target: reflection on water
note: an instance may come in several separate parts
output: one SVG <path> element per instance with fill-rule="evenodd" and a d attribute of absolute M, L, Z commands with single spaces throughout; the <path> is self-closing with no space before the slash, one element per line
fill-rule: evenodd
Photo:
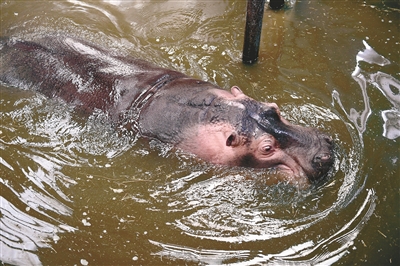
<path fill-rule="evenodd" d="M 123 138 L 118 140 L 120 147 L 116 145 L 112 148 L 120 150 L 110 150 L 108 143 L 116 141 L 109 139 L 110 128 L 99 123 L 104 118 L 94 115 L 82 126 L 74 119 L 71 107 L 50 101 L 42 96 L 23 93 L 18 93 L 7 100 L 1 100 L 1 106 L 0 147 L 1 151 L 0 158 L 0 186 L 1 190 L 0 203 L 1 238 L 1 262 L 19 265 L 41 265 L 40 259 L 36 255 L 39 248 L 49 248 L 60 239 L 60 234 L 77 231 L 76 227 L 66 224 L 64 220 L 73 214 L 73 198 L 68 190 L 77 185 L 76 176 L 65 174 L 65 167 L 77 167 L 87 163 L 87 158 L 80 158 L 80 154 L 96 154 L 100 153 L 112 157 L 127 149 L 122 145 L 127 145 Z M 7 93 L 9 89 L 1 88 L 1 94 Z M 98 134 L 103 131 L 103 136 Z"/>
<path fill-rule="evenodd" d="M 255 265 L 267 263 L 274 265 L 321 265 L 329 265 L 337 261 L 349 252 L 348 248 L 352 246 L 353 242 L 356 238 L 366 222 L 367 222 L 373 213 L 376 206 L 376 198 L 374 190 L 369 190 L 363 204 L 358 210 L 355 216 L 332 235 L 326 239 L 317 243 L 309 241 L 292 246 L 276 254 L 251 253 L 247 250 L 216 250 L 194 249 L 183 246 L 165 244 L 155 241 L 149 240 L 153 244 L 158 246 L 162 249 L 154 254 L 161 257 L 166 256 L 170 256 L 180 258 L 184 258 L 189 261 L 194 261 L 214 265 L 229 263 L 229 265 Z M 270 228 L 276 233 L 282 231 L 277 228 Z M 257 222 L 253 221 L 248 223 L 256 226 Z M 280 224 L 281 222 L 277 220 L 273 224 Z"/>
<path fill-rule="evenodd" d="M 344 265 L 377 262 L 394 263 L 398 252 L 398 178 L 399 95 L 400 85 L 396 77 L 398 62 L 393 61 L 398 50 L 385 35 L 387 29 L 396 30 L 398 10 L 385 8 L 390 1 L 362 1 L 286 1 L 292 7 L 275 13 L 266 8 L 263 49 L 258 64 L 250 67 L 240 64 L 246 1 L 129 1 L 107 0 L 94 2 L 69 1 L 32 2 L 2 1 L 0 5 L 2 11 L 1 34 L 31 39 L 54 33 L 76 36 L 118 52 L 135 56 L 228 87 L 236 85 L 255 98 L 279 103 L 283 116 L 295 124 L 317 127 L 331 134 L 336 144 L 334 166 L 328 177 L 317 186 L 302 191 L 283 183 L 272 186 L 267 185 L 275 176 L 274 171 L 262 172 L 249 169 L 214 167 L 156 141 L 147 142 L 136 136 L 115 131 L 109 123 L 106 114 L 99 112 L 86 119 L 75 113 L 71 107 L 36 94 L 12 88 L 0 87 L 0 262 L 18 265 L 108 265 L 211 264 L 254 265 L 267 264 Z M 359 107 L 358 94 L 361 89 L 363 107 Z M 379 101 L 371 96 L 375 92 L 383 98 Z M 382 110 L 376 118 L 373 113 Z M 331 104 L 332 94 L 336 105 Z"/>
<path fill-rule="evenodd" d="M 367 89 L 368 85 L 373 86 L 381 91 L 383 94 L 392 105 L 392 109 L 381 111 L 381 115 L 383 120 L 383 136 L 389 139 L 395 139 L 400 136 L 400 82 L 396 79 L 388 74 L 378 71 L 374 73 L 369 73 L 369 68 L 365 66 L 361 66 L 362 62 L 365 62 L 372 65 L 386 66 L 392 63 L 389 60 L 380 55 L 364 41 L 365 50 L 358 53 L 356 57 L 357 64 L 355 69 L 352 74 L 353 79 L 359 84 L 363 95 L 364 109 L 361 113 L 353 108 L 347 113 L 345 108 L 341 102 L 340 97 L 337 91 L 333 91 L 333 97 L 338 103 L 347 116 L 349 120 L 353 122 L 359 132 L 360 136 L 364 133 L 367 127 L 368 118 L 371 113 L 370 100 L 368 96 Z M 397 62 L 393 64 L 398 64 Z"/>
<path fill-rule="evenodd" d="M 44 221 L 36 218 L 29 215 L 30 209 L 28 206 L 23 212 L 4 198 L 0 196 L 0 207 L 1 241 L 0 245 L 1 251 L 1 261 L 5 263 L 17 265 L 40 265 L 41 263 L 36 254 L 39 248 L 51 248 L 51 243 L 56 243 L 60 239 L 59 235 L 65 232 L 73 232 L 75 228 L 65 225 L 54 225 L 54 221 L 50 223 Z M 43 207 L 51 203 L 41 201 L 37 206 Z M 29 195 L 21 195 L 22 198 L 30 198 Z M 32 194 L 36 196 L 38 193 Z"/>

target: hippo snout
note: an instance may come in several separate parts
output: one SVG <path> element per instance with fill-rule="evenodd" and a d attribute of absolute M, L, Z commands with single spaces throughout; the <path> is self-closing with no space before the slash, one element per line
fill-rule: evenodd
<path fill-rule="evenodd" d="M 334 145 L 332 137 L 329 136 L 319 132 L 317 132 L 317 134 L 319 138 L 321 147 L 318 153 L 314 156 L 313 161 L 313 163 L 318 163 L 323 164 L 328 163 L 332 163 L 333 155 L 333 147 Z"/>
<path fill-rule="evenodd" d="M 312 160 L 312 166 L 314 169 L 313 174 L 307 176 L 311 182 L 314 182 L 322 178 L 331 168 L 333 164 L 334 160 L 334 155 L 333 151 L 334 147 L 334 143 L 331 137 L 321 134 L 319 137 L 321 145 L 319 150 L 315 155 Z"/>

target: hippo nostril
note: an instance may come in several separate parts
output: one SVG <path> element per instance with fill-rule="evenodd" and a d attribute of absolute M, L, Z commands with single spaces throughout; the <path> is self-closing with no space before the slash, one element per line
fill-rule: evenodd
<path fill-rule="evenodd" d="M 333 139 L 330 137 L 326 137 L 325 140 L 329 145 L 332 145 L 333 143 Z"/>
<path fill-rule="evenodd" d="M 327 163 L 331 161 L 331 155 L 328 153 L 323 153 L 316 155 L 313 160 L 314 163 Z"/>
<path fill-rule="evenodd" d="M 330 145 L 334 144 L 333 143 L 333 141 L 332 137 L 328 136 L 324 136 L 323 138 L 326 142 L 327 143 Z"/>

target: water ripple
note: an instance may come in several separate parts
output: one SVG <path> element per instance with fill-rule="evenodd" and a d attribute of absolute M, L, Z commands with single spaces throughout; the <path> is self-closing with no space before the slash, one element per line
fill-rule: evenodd
<path fill-rule="evenodd" d="M 41 265 L 41 263 L 35 252 L 40 248 L 48 248 L 52 247 L 49 243 L 59 240 L 58 234 L 68 231 L 74 231 L 74 228 L 64 225 L 60 227 L 33 217 L 26 213 L 26 211 L 22 211 L 1 196 L 0 197 L 0 220 L 1 226 L 0 237 L 1 258 L 3 263 L 19 265 Z"/>

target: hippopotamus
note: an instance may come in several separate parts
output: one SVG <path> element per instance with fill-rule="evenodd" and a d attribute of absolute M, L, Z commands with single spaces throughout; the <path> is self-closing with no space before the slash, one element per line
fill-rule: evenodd
<path fill-rule="evenodd" d="M 85 41 L 71 37 L 49 36 L 33 41 L 28 41 L 10 37 L 1 37 L 0 48 L 1 57 L 0 80 L 3 85 L 36 91 L 50 98 L 56 98 L 73 105 L 75 110 L 83 115 L 88 115 L 100 110 L 108 115 L 110 121 L 116 130 L 134 131 L 146 138 L 160 140 L 212 164 L 221 165 L 260 168 L 272 168 L 284 174 L 288 180 L 306 180 L 311 183 L 326 175 L 333 163 L 333 145 L 332 138 L 316 129 L 292 124 L 283 118 L 276 103 L 259 102 L 244 94 L 239 87 L 233 86 L 229 92 L 212 83 L 196 79 L 176 71 L 156 66 L 144 60 L 118 54 Z"/>

